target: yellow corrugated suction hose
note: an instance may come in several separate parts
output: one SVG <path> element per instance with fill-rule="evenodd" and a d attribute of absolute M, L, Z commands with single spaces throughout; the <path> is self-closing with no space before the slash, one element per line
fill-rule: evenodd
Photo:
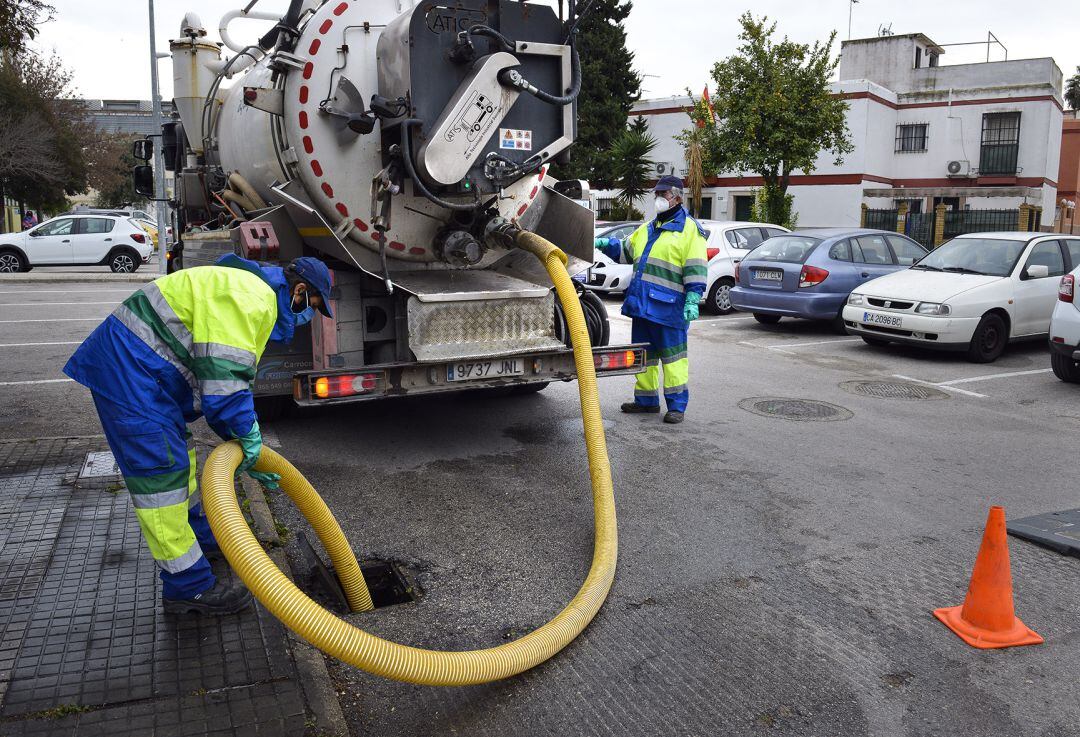
<path fill-rule="evenodd" d="M 595 523 L 594 554 L 589 574 L 574 598 L 552 620 L 517 640 L 489 649 L 453 652 L 427 650 L 394 643 L 369 634 L 323 609 L 295 586 L 268 557 L 251 532 L 238 505 L 232 481 L 243 454 L 235 440 L 221 445 L 210 455 L 203 474 L 203 502 L 217 540 L 234 570 L 264 606 L 298 635 L 331 656 L 376 675 L 417 684 L 447 686 L 475 685 L 513 676 L 544 662 L 565 647 L 589 624 L 605 600 L 613 580 L 617 557 L 617 530 L 611 474 L 599 406 L 595 370 L 585 321 L 575 289 L 565 269 L 566 255 L 548 241 L 525 231 L 516 236 L 518 246 L 538 256 L 551 276 L 566 317 L 573 346 L 592 486 Z M 355 557 L 336 520 L 306 479 L 283 457 L 265 446 L 255 469 L 281 474 L 281 486 L 304 514 L 331 557 L 353 610 L 371 609 L 371 600 Z"/>

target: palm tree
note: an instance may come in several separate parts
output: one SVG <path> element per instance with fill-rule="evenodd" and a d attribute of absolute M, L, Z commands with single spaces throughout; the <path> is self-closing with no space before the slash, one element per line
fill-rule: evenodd
<path fill-rule="evenodd" d="M 654 164 L 650 156 L 657 145 L 657 140 L 643 130 L 631 128 L 625 131 L 616 141 L 611 150 L 616 183 L 620 192 L 619 197 L 625 210 L 625 215 L 629 220 L 634 212 L 634 202 L 646 195 Z"/>
<path fill-rule="evenodd" d="M 1074 110 L 1080 110 L 1080 66 L 1078 66 L 1076 74 L 1066 80 L 1064 94 L 1065 100 L 1070 108 Z"/>

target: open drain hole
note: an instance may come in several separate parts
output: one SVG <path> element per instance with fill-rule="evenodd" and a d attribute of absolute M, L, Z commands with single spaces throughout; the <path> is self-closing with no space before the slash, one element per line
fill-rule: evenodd
<path fill-rule="evenodd" d="M 347 614 L 351 612 L 347 599 L 332 565 L 325 563 L 303 532 L 296 536 L 301 562 L 296 574 L 302 589 L 318 603 L 338 614 Z M 376 609 L 415 601 L 413 590 L 395 563 L 374 559 L 359 563 Z"/>

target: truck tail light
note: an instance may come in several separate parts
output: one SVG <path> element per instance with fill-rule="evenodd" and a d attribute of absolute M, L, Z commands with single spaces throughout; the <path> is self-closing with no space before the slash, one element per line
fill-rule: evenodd
<path fill-rule="evenodd" d="M 1069 274 L 1062 277 L 1059 284 L 1058 293 L 1058 297 L 1060 301 L 1071 303 L 1074 302 L 1074 292 L 1075 280 L 1073 274 Z"/>
<path fill-rule="evenodd" d="M 146 235 L 141 233 L 131 233 L 130 236 L 136 243 L 142 244 L 146 242 Z"/>
<path fill-rule="evenodd" d="M 813 287 L 823 282 L 830 275 L 827 270 L 815 266 L 803 265 L 800 275 L 799 286 L 801 288 Z"/>
<path fill-rule="evenodd" d="M 641 350 L 619 350 L 621 351 L 602 353 L 594 353 L 594 366 L 597 371 L 614 370 L 619 370 L 633 367 L 644 363 L 644 358 Z"/>
<path fill-rule="evenodd" d="M 310 377 L 311 397 L 317 399 L 333 399 L 352 396 L 376 393 L 383 388 L 383 373 L 366 373 L 364 374 L 346 374 L 316 377 Z"/>
<path fill-rule="evenodd" d="M 707 256 L 707 260 L 710 260 L 716 256 L 720 252 L 720 248 L 706 248 Z"/>

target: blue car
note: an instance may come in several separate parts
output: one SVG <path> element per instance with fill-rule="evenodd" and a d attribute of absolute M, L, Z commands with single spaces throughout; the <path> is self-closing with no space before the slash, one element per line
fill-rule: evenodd
<path fill-rule="evenodd" d="M 927 254 L 927 249 L 899 233 L 879 230 L 828 228 L 793 232 L 772 237 L 747 254 L 737 266 L 735 287 L 731 288 L 731 303 L 738 310 L 752 313 L 757 321 L 764 324 L 774 324 L 784 317 L 831 321 L 838 332 L 844 332 L 842 311 L 850 292 L 856 287 L 870 280 L 908 267 Z"/>

